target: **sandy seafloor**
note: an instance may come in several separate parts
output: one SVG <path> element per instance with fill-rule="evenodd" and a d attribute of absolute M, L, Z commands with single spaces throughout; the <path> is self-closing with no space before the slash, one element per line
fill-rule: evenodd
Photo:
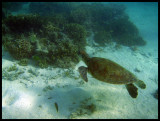
<path fill-rule="evenodd" d="M 115 85 L 102 82 L 98 81 L 88 74 L 88 82 L 86 83 L 81 79 L 77 70 L 78 66 L 85 65 L 82 60 L 77 64 L 75 68 L 67 69 L 54 68 L 48 67 L 47 69 L 43 69 L 37 68 L 30 64 L 26 67 L 17 65 L 15 60 L 5 51 L 3 49 L 2 56 L 2 64 L 3 74 L 10 65 L 16 64 L 17 70 L 9 73 L 8 78 L 2 78 L 2 119 L 21 119 L 19 118 L 27 119 L 54 119 L 79 118 L 83 118 L 90 119 L 94 118 L 117 119 L 158 119 L 158 100 L 153 97 L 153 94 L 158 87 L 158 5 L 154 3 L 154 4 L 132 3 L 134 4 L 128 3 L 129 6 L 127 10 L 131 20 L 136 24 L 139 29 L 142 36 L 147 41 L 147 45 L 142 47 L 138 47 L 138 51 L 132 51 L 129 47 L 121 46 L 123 47 L 115 51 L 114 44 L 109 46 L 103 47 L 93 47 L 92 36 L 87 38 L 88 42 L 88 46 L 86 47 L 87 53 L 91 56 L 102 57 L 107 58 L 116 62 L 135 74 L 138 78 L 142 80 L 146 83 L 147 87 L 145 90 L 139 89 L 139 96 L 135 99 L 131 98 L 128 93 L 124 85 Z M 58 113 L 55 107 L 55 101 L 58 105 Z M 140 72 L 135 71 L 135 69 L 139 70 Z M 15 76 L 18 72 L 19 76 Z"/>

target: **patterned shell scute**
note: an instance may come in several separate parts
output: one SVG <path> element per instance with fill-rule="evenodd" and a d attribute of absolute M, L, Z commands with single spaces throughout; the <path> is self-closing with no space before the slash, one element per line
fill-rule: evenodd
<path fill-rule="evenodd" d="M 88 70 L 92 75 L 95 78 L 101 81 L 108 82 L 106 83 L 119 84 L 125 84 L 132 83 L 138 80 L 137 79 L 131 72 L 130 72 L 118 64 L 110 60 L 104 58 L 94 57 L 92 58 L 90 58 L 90 60 L 88 64 Z"/>

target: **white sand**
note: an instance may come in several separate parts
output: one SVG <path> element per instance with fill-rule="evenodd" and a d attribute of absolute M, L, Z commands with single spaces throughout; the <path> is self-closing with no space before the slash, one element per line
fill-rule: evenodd
<path fill-rule="evenodd" d="M 11 81 L 7 78 L 2 78 L 2 119 L 17 119 L 21 118 L 25 119 L 38 118 L 46 119 L 57 118 L 95 118 L 118 119 L 148 119 L 152 118 L 154 119 L 158 119 L 158 100 L 154 98 L 152 94 L 158 87 L 158 60 L 155 58 L 158 58 L 158 45 L 153 44 L 149 44 L 144 47 L 139 47 L 137 51 L 133 52 L 129 47 L 122 46 L 122 48 L 118 50 L 115 50 L 113 45 L 109 47 L 102 48 L 98 48 L 90 46 L 86 46 L 87 52 L 90 56 L 94 56 L 107 58 L 112 60 L 116 62 L 135 74 L 138 78 L 142 80 L 146 83 L 147 87 L 145 90 L 139 89 L 139 96 L 135 99 L 131 98 L 128 93 L 124 85 L 114 85 L 98 81 L 88 74 L 88 81 L 86 84 L 80 77 L 77 68 L 82 65 L 86 65 L 81 61 L 74 69 L 66 70 L 68 69 L 52 68 L 42 69 L 33 67 L 32 65 L 28 65 L 27 67 L 23 67 L 16 64 L 18 70 L 9 73 L 12 78 L 16 73 L 24 71 L 25 72 L 15 77 L 15 80 Z M 17 62 L 8 55 L 3 49 L 2 64 L 3 69 L 7 68 L 14 63 Z M 159 39 L 154 34 L 149 36 L 145 34 L 143 36 L 148 42 L 152 37 L 155 42 Z M 150 26 L 152 25 L 147 26 L 147 23 L 146 26 L 141 26 L 141 33 L 146 33 L 142 30 L 144 30 L 148 33 L 151 31 Z M 55 101 L 58 105 L 58 113 L 56 110 L 55 105 Z M 152 29 L 152 33 L 156 33 L 157 29 Z M 141 72 L 135 72 L 134 69 L 137 68 Z M 144 18 L 142 17 L 140 18 L 136 18 L 136 20 Z M 31 68 L 32 69 L 34 73 L 31 72 Z M 146 20 L 150 21 L 149 18 Z M 96 107 L 94 111 L 94 106 Z"/>

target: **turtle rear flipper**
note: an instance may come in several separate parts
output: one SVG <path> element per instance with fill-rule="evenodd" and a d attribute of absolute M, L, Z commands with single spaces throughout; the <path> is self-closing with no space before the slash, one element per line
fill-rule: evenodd
<path fill-rule="evenodd" d="M 132 84 L 126 84 L 126 89 L 127 89 L 129 93 L 132 98 L 136 98 L 138 95 L 138 89 L 135 85 L 131 83 Z"/>
<path fill-rule="evenodd" d="M 146 84 L 141 80 L 139 80 L 135 82 L 136 85 L 142 89 L 145 89 L 146 88 Z"/>
<path fill-rule="evenodd" d="M 87 82 L 88 82 L 87 73 L 87 68 L 83 66 L 82 66 L 78 68 L 78 70 L 80 74 L 84 81 L 85 80 Z"/>

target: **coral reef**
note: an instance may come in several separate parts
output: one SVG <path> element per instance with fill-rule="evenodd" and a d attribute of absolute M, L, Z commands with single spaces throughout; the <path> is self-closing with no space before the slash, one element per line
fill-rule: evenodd
<path fill-rule="evenodd" d="M 17 39 L 13 41 L 10 41 L 6 42 L 6 47 L 7 49 L 13 57 L 17 59 L 30 58 L 32 55 L 34 51 L 33 49 L 34 49 L 31 43 L 25 39 Z"/>
<path fill-rule="evenodd" d="M 5 25 L 3 19 L 2 21 L 2 34 L 4 35 L 8 33 L 9 31 L 8 27 Z"/>
<path fill-rule="evenodd" d="M 146 43 L 140 35 L 137 27 L 129 20 L 129 16 L 125 13 L 125 6 L 118 4 L 114 4 L 112 3 L 104 6 L 104 5 L 100 3 L 98 4 L 93 4 L 94 7 L 91 7 L 95 9 L 91 9 L 92 13 L 91 11 L 92 16 L 95 16 L 90 20 L 92 20 L 92 24 L 93 24 L 92 28 L 94 32 L 107 31 L 111 31 L 112 39 L 112 41 L 114 41 L 118 43 L 119 44 L 127 46 L 131 46 L 135 45 L 142 46 L 146 44 Z"/>
<path fill-rule="evenodd" d="M 86 33 L 85 29 L 82 25 L 73 23 L 69 24 L 68 23 L 65 27 L 65 32 L 69 37 L 70 38 L 76 41 L 79 41 L 85 39 L 86 35 Z"/>
<path fill-rule="evenodd" d="M 46 26 L 44 26 L 43 32 L 43 36 L 45 36 L 51 41 L 55 41 L 61 37 L 60 33 L 60 29 L 53 24 L 54 23 L 48 22 Z"/>
<path fill-rule="evenodd" d="M 74 23 L 77 23 L 82 25 L 83 24 L 88 20 L 89 16 L 89 12 L 87 11 L 85 10 L 87 9 L 78 8 L 75 10 L 71 11 L 70 20 L 71 21 Z"/>
<path fill-rule="evenodd" d="M 11 34 L 6 34 L 4 35 L 3 33 L 2 38 L 2 44 L 4 48 L 5 49 L 6 49 L 8 44 L 11 43 L 12 40 L 13 42 L 14 38 Z"/>
<path fill-rule="evenodd" d="M 2 43 L 4 48 L 7 49 L 14 58 L 20 60 L 19 64 L 23 65 L 27 65 L 27 61 L 24 59 L 33 59 L 37 65 L 42 68 L 46 68 L 50 65 L 57 67 L 65 68 L 74 67 L 75 64 L 79 62 L 79 51 L 85 50 L 86 42 L 86 36 L 90 36 L 89 32 L 94 32 L 94 40 L 99 46 L 103 46 L 110 45 L 113 41 L 117 43 L 117 46 L 114 47 L 118 49 L 122 45 L 128 46 L 145 45 L 145 42 L 142 37 L 141 37 L 137 28 L 129 19 L 129 16 L 125 12 L 125 6 L 118 4 L 111 3 L 106 5 L 99 3 L 78 3 L 80 4 L 74 3 L 50 2 L 45 3 L 41 2 L 42 3 L 30 3 L 29 8 L 30 14 L 18 15 L 5 15 L 2 19 Z M 9 9 L 8 7 L 13 3 L 8 3 L 3 5 L 4 9 Z M 2 11 L 4 15 L 4 10 Z"/>
<path fill-rule="evenodd" d="M 49 52 L 50 62 L 53 65 L 55 65 L 62 68 L 68 68 L 73 66 L 75 64 L 73 63 L 78 63 L 79 61 L 78 50 L 78 46 L 73 43 L 73 41 L 66 37 L 61 40 L 60 41 L 56 46 L 56 48 L 54 44 L 51 46 L 49 47 L 52 48 Z M 54 46 L 53 48 L 51 47 Z"/>
<path fill-rule="evenodd" d="M 52 3 L 48 2 L 47 3 L 43 3 L 39 2 L 41 3 L 33 2 L 31 4 L 30 2 L 29 8 L 30 12 L 34 14 L 37 13 L 35 14 L 39 14 L 43 16 L 45 15 L 46 16 L 54 13 L 54 12 L 53 8 Z"/>
<path fill-rule="evenodd" d="M 47 17 L 47 18 L 50 22 L 54 24 L 54 26 L 58 27 L 59 28 L 63 28 L 65 25 L 66 23 L 67 25 L 68 21 L 66 17 L 63 13 L 61 14 L 59 14 L 55 13 L 54 15 L 50 16 Z"/>
<path fill-rule="evenodd" d="M 42 30 L 42 25 L 45 23 L 42 18 L 43 17 L 39 17 L 41 16 L 34 14 L 36 15 L 31 14 L 28 14 L 24 15 L 19 15 L 15 16 L 11 15 L 4 19 L 4 23 L 9 29 L 12 33 L 21 34 L 19 33 L 33 32 L 31 31 L 35 32 L 39 32 L 40 30 L 41 28 Z"/>
<path fill-rule="evenodd" d="M 84 48 L 86 45 L 86 35 L 87 33 L 85 29 L 82 25 L 74 23 L 69 23 L 71 24 L 66 24 L 65 29 L 64 27 L 64 32 L 67 34 L 70 39 L 73 39 L 74 43 L 78 45 L 78 48 L 81 48 L 82 50 L 86 49 Z"/>
<path fill-rule="evenodd" d="M 143 41 L 142 37 L 140 37 L 137 27 L 130 21 L 129 21 L 127 17 L 125 17 L 114 21 L 110 24 L 110 28 L 112 28 L 112 35 L 115 41 L 119 44 L 121 44 L 127 46 L 141 45 L 145 45 L 146 44 L 144 40 Z"/>
<path fill-rule="evenodd" d="M 107 44 L 111 42 L 112 40 L 111 32 L 101 31 L 97 31 L 99 32 L 95 33 L 94 38 L 95 42 L 99 44 L 101 46 L 105 46 L 105 44 Z"/>
<path fill-rule="evenodd" d="M 29 6 L 29 11 L 34 14 L 37 13 L 35 14 L 39 14 L 43 16 L 51 16 L 56 13 L 69 13 L 70 11 L 70 7 L 71 7 L 69 3 L 65 2 L 67 3 L 61 2 L 46 2 L 40 3 L 42 2 L 35 3 L 37 2 L 31 2 Z"/>

